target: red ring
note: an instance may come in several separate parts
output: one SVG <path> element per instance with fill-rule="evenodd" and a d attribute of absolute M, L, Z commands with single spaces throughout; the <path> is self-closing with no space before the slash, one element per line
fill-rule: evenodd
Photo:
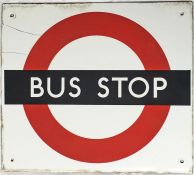
<path fill-rule="evenodd" d="M 29 121 L 36 132 L 43 141 L 57 152 L 67 157 L 80 161 L 94 163 L 98 163 L 115 161 L 124 158 L 133 154 L 141 149 L 152 140 L 154 136 L 158 133 L 164 122 L 169 112 L 170 106 L 145 106 L 142 113 L 133 125 L 123 132 L 115 136 L 103 139 L 90 139 L 78 136 L 70 132 L 61 126 L 55 119 L 51 113 L 47 105 L 24 105 L 24 109 Z M 36 43 L 29 54 L 24 67 L 24 70 L 47 70 L 55 55 L 65 46 L 69 43 L 79 38 L 88 36 L 97 35 L 110 37 L 118 40 L 122 42 L 132 49 L 136 53 L 143 63 L 145 70 L 170 70 L 169 65 L 166 57 L 156 40 L 146 30 L 136 23 L 124 17 L 115 14 L 99 12 L 91 12 L 77 15 L 68 18 L 61 21 L 46 31 Z"/>

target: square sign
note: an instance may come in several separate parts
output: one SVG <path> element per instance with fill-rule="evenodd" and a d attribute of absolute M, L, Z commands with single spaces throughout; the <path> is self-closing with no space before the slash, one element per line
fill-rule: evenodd
<path fill-rule="evenodd" d="M 156 3 L 90 3 L 58 4 L 3 4 L 2 49 L 2 79 L 3 89 L 2 120 L 3 124 L 2 133 L 2 161 L 4 170 L 28 170 L 76 172 L 155 172 L 190 173 L 192 169 L 192 37 L 192 2 L 158 2 Z"/>

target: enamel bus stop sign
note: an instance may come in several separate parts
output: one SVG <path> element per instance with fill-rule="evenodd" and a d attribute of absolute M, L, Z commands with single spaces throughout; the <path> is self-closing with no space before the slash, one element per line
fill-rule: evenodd
<path fill-rule="evenodd" d="M 134 172 L 154 171 L 159 172 L 190 172 L 192 164 L 192 127 L 191 84 L 192 56 L 191 3 L 181 3 L 177 6 L 173 3 L 159 5 L 154 3 L 100 3 L 92 4 L 46 4 L 4 5 L 3 12 L 3 86 L 3 156 L 3 163 L 6 169 L 20 170 L 29 169 L 69 171 Z"/>

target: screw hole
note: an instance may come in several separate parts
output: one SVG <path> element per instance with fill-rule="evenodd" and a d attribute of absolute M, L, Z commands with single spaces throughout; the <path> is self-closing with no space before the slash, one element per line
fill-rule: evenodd
<path fill-rule="evenodd" d="M 14 159 L 12 157 L 11 162 L 14 162 Z"/>
<path fill-rule="evenodd" d="M 184 14 L 184 12 L 182 12 L 181 11 L 180 16 L 183 16 Z"/>
<path fill-rule="evenodd" d="M 15 18 L 15 14 L 13 13 L 11 13 L 10 16 L 10 18 Z"/>
<path fill-rule="evenodd" d="M 184 162 L 184 160 L 180 160 L 180 163 L 183 164 Z"/>

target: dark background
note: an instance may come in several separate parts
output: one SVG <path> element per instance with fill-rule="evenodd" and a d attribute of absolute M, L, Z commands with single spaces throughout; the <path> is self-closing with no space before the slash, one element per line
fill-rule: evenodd
<path fill-rule="evenodd" d="M 95 105 L 190 105 L 190 93 L 191 89 L 190 80 L 190 71 L 176 70 L 178 71 L 147 71 L 125 70 L 51 70 L 45 71 L 41 70 L 35 71 L 13 70 L 5 70 L 4 74 L 5 76 L 4 80 L 5 86 L 5 104 L 60 104 Z M 148 93 L 145 97 L 141 98 L 136 98 L 130 95 L 128 89 L 128 85 L 130 80 L 136 77 L 142 77 L 146 79 L 150 85 L 150 89 Z M 34 98 L 30 97 L 30 77 L 38 77 L 42 79 L 43 83 L 42 87 L 44 88 L 45 92 L 42 97 Z M 166 79 L 168 84 L 165 90 L 158 91 L 158 98 L 153 98 L 153 77 L 162 77 Z M 65 77 L 65 91 L 64 95 L 59 98 L 53 98 L 49 96 L 46 90 L 46 81 L 47 77 L 51 77 L 51 91 L 54 93 L 59 93 L 61 89 L 61 77 Z M 98 86 L 98 81 L 101 77 L 105 77 L 109 79 L 109 82 L 104 82 L 102 83 L 109 87 L 110 92 L 108 97 L 104 98 L 100 98 L 97 94 L 99 92 L 104 93 L 105 91 Z M 69 80 L 73 77 L 78 77 L 80 80 L 80 82 L 75 82 L 81 89 L 81 93 L 79 97 L 75 98 L 69 97 L 69 92 L 76 93 L 76 89 L 70 87 Z M 124 82 L 122 88 L 122 98 L 118 98 L 118 83 L 112 81 L 112 77 L 128 77 L 129 81 Z M 145 84 L 139 81 L 133 84 L 133 91 L 136 93 L 140 93 L 144 92 L 145 88 Z"/>

